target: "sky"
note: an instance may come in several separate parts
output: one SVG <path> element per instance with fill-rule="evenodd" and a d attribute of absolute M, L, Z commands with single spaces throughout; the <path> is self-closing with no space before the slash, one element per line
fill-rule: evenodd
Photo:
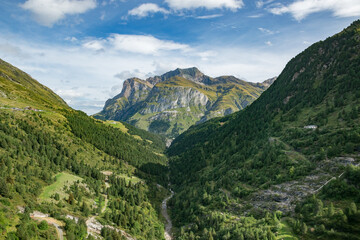
<path fill-rule="evenodd" d="M 360 0 L 0 0 L 0 58 L 28 73 L 41 83 L 49 87 L 59 95 L 72 107 L 91 114 L 101 111 L 106 100 L 120 93 L 125 79 L 132 77 L 145 78 L 156 75 L 160 75 L 175 68 L 198 67 L 204 74 L 214 77 L 225 75 L 232 75 L 250 82 L 260 82 L 280 74 L 287 62 L 315 42 L 323 40 L 345 28 L 360 17 Z"/>

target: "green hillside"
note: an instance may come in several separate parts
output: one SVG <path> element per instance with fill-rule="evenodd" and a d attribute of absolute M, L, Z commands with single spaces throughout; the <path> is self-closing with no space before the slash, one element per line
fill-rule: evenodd
<path fill-rule="evenodd" d="M 31 107 L 41 109 L 57 109 L 68 108 L 67 104 L 58 96 L 48 88 L 42 85 L 27 74 L 6 62 L 0 59 L 0 103 L 4 107 L 17 107 L 22 108 L 31 105 Z"/>
<path fill-rule="evenodd" d="M 75 239 L 93 239 L 101 236 L 107 239 L 164 239 L 164 225 L 160 216 L 160 202 L 167 194 L 167 190 L 158 188 L 157 184 L 166 185 L 167 158 L 162 154 L 165 147 L 162 137 L 138 129 L 126 123 L 108 123 L 94 119 L 79 111 L 71 110 L 61 98 L 23 72 L 1 60 L 0 71 L 0 220 L 0 239 Z M 93 226 L 100 226 L 101 232 Z"/>
<path fill-rule="evenodd" d="M 289 62 L 274 84 L 259 97 L 253 104 L 242 111 L 222 118 L 215 118 L 203 124 L 192 127 L 177 138 L 168 151 L 170 158 L 171 180 L 176 195 L 171 201 L 172 215 L 178 230 L 176 239 L 282 239 L 284 235 L 289 239 L 359 239 L 360 219 L 359 207 L 360 195 L 359 175 L 360 170 L 358 166 L 360 149 L 360 47 L 360 21 L 356 21 L 349 27 L 337 35 L 312 45 Z"/>

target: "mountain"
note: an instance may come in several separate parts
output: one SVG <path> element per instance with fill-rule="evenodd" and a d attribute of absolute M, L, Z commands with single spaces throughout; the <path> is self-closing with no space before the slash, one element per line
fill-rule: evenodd
<path fill-rule="evenodd" d="M 52 91 L 35 80 L 29 75 L 23 72 L 6 62 L 0 59 L 0 92 L 1 104 L 14 105 L 18 107 L 25 107 L 30 104 L 34 107 L 39 107 L 49 109 L 55 109 L 68 108 L 67 104 L 58 96 Z"/>
<path fill-rule="evenodd" d="M 128 79 L 124 82 L 122 92 L 113 98 L 106 101 L 104 108 L 100 113 L 94 115 L 95 119 L 120 120 L 125 121 L 137 127 L 156 133 L 161 134 L 169 138 L 174 138 L 194 124 L 203 122 L 209 119 L 230 114 L 239 110 L 243 109 L 254 101 L 267 88 L 273 83 L 270 81 L 263 83 L 250 83 L 236 78 L 232 76 L 225 76 L 214 78 L 205 75 L 195 67 L 186 69 L 177 69 L 159 76 L 152 77 L 145 80 L 134 78 Z"/>
<path fill-rule="evenodd" d="M 63 239 L 65 235 L 68 240 L 101 238 L 112 239 L 164 239 L 164 225 L 160 215 L 161 202 L 169 193 L 163 186 L 167 185 L 166 169 L 167 159 L 163 152 L 165 148 L 164 139 L 154 134 L 138 129 L 124 122 L 96 120 L 79 111 L 73 110 L 55 93 L 12 65 L 0 60 L 0 239 Z"/>
<path fill-rule="evenodd" d="M 244 110 L 221 118 L 216 118 L 192 127 L 175 139 L 169 149 L 172 187 L 176 194 L 170 203 L 177 239 L 359 239 L 360 208 L 360 77 L 360 19 L 341 32 L 325 40 L 314 44 L 291 60 L 276 80 L 260 97 Z"/>

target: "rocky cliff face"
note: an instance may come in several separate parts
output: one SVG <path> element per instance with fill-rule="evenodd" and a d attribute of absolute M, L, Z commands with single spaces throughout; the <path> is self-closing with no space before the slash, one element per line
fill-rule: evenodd
<path fill-rule="evenodd" d="M 96 118 L 104 119 L 121 120 L 126 121 L 140 128 L 161 134 L 171 138 L 176 137 L 192 125 L 198 123 L 203 122 L 214 117 L 227 115 L 244 108 L 255 100 L 272 83 L 250 83 L 236 78 L 232 76 L 224 76 L 216 78 L 212 78 L 203 74 L 196 68 L 189 68 L 187 69 L 177 69 L 164 74 L 143 80 L 136 78 L 132 78 L 125 81 L 121 93 L 106 102 L 103 111 L 95 115 Z"/>
<path fill-rule="evenodd" d="M 148 95 L 148 94 L 153 87 L 153 85 L 148 82 L 142 80 L 137 78 L 131 78 L 124 81 L 122 92 L 113 98 L 106 101 L 104 108 L 102 112 L 102 118 L 105 119 L 113 119 L 113 120 L 122 118 L 123 113 L 127 112 L 131 106 L 135 105 L 139 102 L 144 101 Z"/>
<path fill-rule="evenodd" d="M 154 87 L 151 92 L 147 100 L 146 106 L 140 112 L 141 115 L 150 114 L 178 108 L 186 108 L 194 106 L 199 107 L 206 106 L 210 99 L 204 94 L 195 89 L 182 87 L 174 87 L 167 89 L 168 94 L 164 94 L 164 90 L 162 88 Z"/>

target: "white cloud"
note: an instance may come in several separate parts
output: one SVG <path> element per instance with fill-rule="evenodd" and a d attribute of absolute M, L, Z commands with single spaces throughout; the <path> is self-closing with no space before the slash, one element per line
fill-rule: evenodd
<path fill-rule="evenodd" d="M 87 48 L 80 44 L 85 42 L 81 39 L 75 42 L 68 42 L 64 45 L 58 45 L 32 42 L 27 39 L 19 39 L 0 35 L 0 46 L 18 50 L 5 53 L 0 50 L 0 58 L 26 71 L 43 84 L 51 88 L 67 101 L 70 106 L 76 109 L 80 109 L 90 114 L 101 111 L 103 105 L 107 99 L 121 92 L 122 83 L 124 79 L 135 76 L 144 79 L 150 76 L 159 75 L 171 70 L 195 66 L 209 76 L 232 75 L 259 82 L 279 74 L 286 62 L 299 51 L 283 46 L 286 50 L 284 54 L 279 54 L 279 49 L 264 47 L 259 49 L 248 47 L 224 46 L 223 44 L 192 46 L 165 40 L 160 40 L 150 36 L 140 36 L 141 41 L 134 46 L 148 42 L 151 47 L 145 47 L 147 53 L 160 52 L 151 56 L 134 51 L 134 47 L 123 43 L 123 35 L 119 35 L 121 40 L 114 35 L 104 39 L 84 40 L 88 43 Z M 134 41 L 139 37 L 130 35 L 130 39 L 125 41 Z M 176 49 L 175 55 L 172 49 Z M 26 59 L 23 55 L 29 56 Z"/>
<path fill-rule="evenodd" d="M 335 17 L 355 17 L 360 16 L 360 0 L 298 0 L 286 6 L 281 4 L 276 6 L 269 9 L 270 12 L 277 15 L 281 15 L 285 13 L 291 13 L 295 19 L 299 21 L 305 18 L 309 15 L 313 13 L 324 11 L 331 11 Z"/>
<path fill-rule="evenodd" d="M 165 9 L 160 7 L 156 4 L 150 3 L 144 3 L 146 4 L 141 4 L 141 5 L 129 11 L 128 14 L 132 16 L 136 16 L 140 18 L 146 17 L 151 14 L 158 13 L 168 14 L 169 12 L 169 11 Z"/>
<path fill-rule="evenodd" d="M 275 0 L 268 0 L 266 1 L 260 0 L 255 3 L 257 8 L 262 8 L 263 6 L 268 4 L 274 1 Z"/>
<path fill-rule="evenodd" d="M 257 29 L 264 33 L 271 35 L 275 34 L 275 32 L 271 30 L 264 28 L 261 27 Z"/>
<path fill-rule="evenodd" d="M 65 39 L 66 41 L 75 42 L 79 40 L 75 37 L 66 37 Z"/>
<path fill-rule="evenodd" d="M 103 11 L 102 13 L 101 11 L 100 20 L 103 21 L 105 19 L 106 15 L 107 14 Z"/>
<path fill-rule="evenodd" d="M 264 4 L 264 2 L 262 1 L 257 1 L 256 4 L 257 9 L 258 8 L 262 8 Z"/>
<path fill-rule="evenodd" d="M 211 15 L 198 16 L 194 18 L 198 19 L 211 19 L 223 16 L 222 14 L 213 14 Z"/>
<path fill-rule="evenodd" d="M 266 41 L 265 44 L 269 46 L 273 46 L 272 42 L 270 41 Z"/>
<path fill-rule="evenodd" d="M 134 77 L 143 78 L 148 73 L 142 73 L 139 69 L 135 69 L 131 71 L 128 70 L 122 71 L 121 72 L 114 75 L 114 77 L 120 79 L 120 80 L 124 80 Z"/>
<path fill-rule="evenodd" d="M 201 59 L 201 60 L 206 61 L 210 60 L 210 59 L 215 57 L 219 54 L 217 52 L 213 51 L 210 50 L 210 51 L 199 52 L 197 55 L 202 58 Z"/>
<path fill-rule="evenodd" d="M 204 8 L 209 9 L 224 8 L 229 9 L 234 11 L 243 7 L 244 5 L 243 1 L 241 0 L 165 0 L 165 1 L 170 7 L 171 8 L 176 10 L 189 9 Z"/>
<path fill-rule="evenodd" d="M 119 51 L 124 52 L 138 53 L 148 55 L 158 55 L 163 52 L 170 51 L 179 51 L 186 52 L 191 50 L 189 46 L 185 44 L 177 43 L 172 41 L 166 40 L 161 40 L 150 35 L 132 35 L 112 34 L 107 39 L 91 40 L 84 42 L 83 47 L 94 50 L 115 50 Z"/>
<path fill-rule="evenodd" d="M 97 40 L 87 40 L 83 43 L 83 47 L 88 48 L 86 49 L 96 50 L 94 51 L 104 50 L 104 43 L 107 41 L 103 40 L 95 39 Z"/>
<path fill-rule="evenodd" d="M 69 99 L 73 98 L 80 97 L 84 96 L 84 93 L 80 92 L 76 89 L 69 89 L 63 90 L 65 89 L 60 89 L 56 91 L 57 94 L 62 96 L 64 98 L 71 98 Z"/>
<path fill-rule="evenodd" d="M 249 15 L 248 18 L 259 18 L 264 16 L 264 14 L 256 14 L 252 15 Z"/>
<path fill-rule="evenodd" d="M 72 15 L 84 13 L 89 10 L 96 8 L 96 0 L 27 0 L 25 3 L 20 5 L 23 9 L 28 10 L 33 14 L 35 20 L 40 24 L 48 27 L 52 27 L 55 23 L 62 19 L 67 15 Z"/>

